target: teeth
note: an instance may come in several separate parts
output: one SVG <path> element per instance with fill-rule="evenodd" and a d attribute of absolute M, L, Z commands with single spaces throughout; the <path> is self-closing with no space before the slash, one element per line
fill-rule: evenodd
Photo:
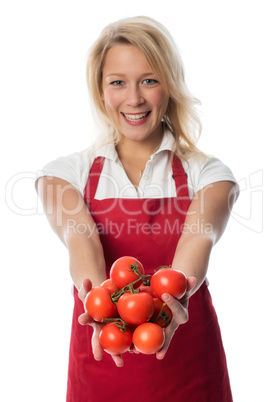
<path fill-rule="evenodd" d="M 136 115 L 129 114 L 125 114 L 124 112 L 124 115 L 127 120 L 135 122 L 143 119 L 147 116 L 149 112 L 145 112 L 147 113 L 139 114 L 134 114 Z"/>

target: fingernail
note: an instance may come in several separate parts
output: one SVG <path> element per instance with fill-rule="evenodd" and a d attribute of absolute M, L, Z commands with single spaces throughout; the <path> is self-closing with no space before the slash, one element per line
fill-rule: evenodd
<path fill-rule="evenodd" d="M 97 361 L 101 361 L 103 359 L 101 357 L 97 356 L 94 355 L 94 359 Z"/>
<path fill-rule="evenodd" d="M 164 293 L 164 295 L 163 293 L 161 297 L 164 302 L 170 301 L 169 300 L 170 298 L 168 294 L 166 293 Z"/>

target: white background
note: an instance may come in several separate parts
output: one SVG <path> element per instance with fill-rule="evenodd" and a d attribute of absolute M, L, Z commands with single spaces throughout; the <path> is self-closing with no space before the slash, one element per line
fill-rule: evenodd
<path fill-rule="evenodd" d="M 202 0 L 150 1 L 138 0 L 134 2 L 118 1 L 63 0 L 31 1 L 9 0 L 1 3 L 0 16 L 1 63 L 0 85 L 1 137 L 1 292 L 1 335 L 0 352 L 1 376 L 0 401 L 61 402 L 65 400 L 68 353 L 72 307 L 71 282 L 68 271 L 68 257 L 64 247 L 50 229 L 34 190 L 34 178 L 37 170 L 53 158 L 80 150 L 88 146 L 92 140 L 92 123 L 86 86 L 85 69 L 88 48 L 105 25 L 120 18 L 138 15 L 146 15 L 157 19 L 167 26 L 177 42 L 185 64 L 188 84 L 191 90 L 202 102 L 203 136 L 199 144 L 202 149 L 217 156 L 230 166 L 241 185 L 241 195 L 234 209 L 224 236 L 214 249 L 208 273 L 211 291 L 219 318 L 227 357 L 234 398 L 236 402 L 268 401 L 267 382 L 267 342 L 268 336 L 267 313 L 267 225 L 264 208 L 267 186 L 267 162 L 266 157 L 268 72 L 267 49 L 268 30 L 267 26 L 266 1 L 233 1 Z"/>

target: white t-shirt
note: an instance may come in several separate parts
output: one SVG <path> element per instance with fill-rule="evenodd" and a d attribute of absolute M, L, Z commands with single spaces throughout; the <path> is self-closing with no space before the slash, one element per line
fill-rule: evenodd
<path fill-rule="evenodd" d="M 71 184 L 79 190 L 83 196 L 88 177 L 90 168 L 95 158 L 99 156 L 106 157 L 95 196 L 96 199 L 115 198 L 152 198 L 175 197 L 176 193 L 175 182 L 172 177 L 172 169 L 169 159 L 169 152 L 172 148 L 174 141 L 172 134 L 168 131 L 166 131 L 160 147 L 150 158 L 147 163 L 137 189 L 133 185 L 128 178 L 126 174 L 113 144 L 109 144 L 101 147 L 96 147 L 92 146 L 80 152 L 74 153 L 68 156 L 58 158 L 48 163 L 37 173 L 37 179 L 43 176 L 51 176 L 63 179 Z M 206 158 L 200 155 L 200 157 L 188 160 L 188 162 L 182 161 L 183 166 L 188 178 L 189 195 L 191 199 L 196 192 L 202 188 L 212 183 L 220 181 L 229 181 L 236 182 L 231 170 L 218 159 L 214 157 Z"/>

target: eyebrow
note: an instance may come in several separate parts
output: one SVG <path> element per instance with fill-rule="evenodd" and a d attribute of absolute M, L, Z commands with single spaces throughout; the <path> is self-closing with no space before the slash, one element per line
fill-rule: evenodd
<path fill-rule="evenodd" d="M 109 78 L 110 76 L 114 76 L 125 77 L 126 75 L 127 74 L 119 73 L 110 73 L 106 75 L 105 78 Z M 154 75 L 156 75 L 152 72 L 147 72 L 143 74 L 142 75 L 141 77 L 149 76 Z"/>

